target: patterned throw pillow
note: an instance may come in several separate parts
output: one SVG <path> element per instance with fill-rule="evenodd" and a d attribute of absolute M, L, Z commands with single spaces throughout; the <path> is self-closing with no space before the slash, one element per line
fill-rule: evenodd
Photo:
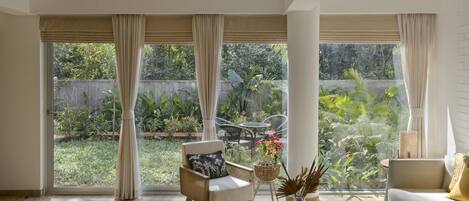
<path fill-rule="evenodd" d="M 211 179 L 227 176 L 228 176 L 228 173 L 226 168 L 225 161 L 222 154 L 222 151 L 218 151 L 213 153 L 207 154 L 187 154 L 187 157 L 192 170 L 196 171 L 207 176 Z"/>

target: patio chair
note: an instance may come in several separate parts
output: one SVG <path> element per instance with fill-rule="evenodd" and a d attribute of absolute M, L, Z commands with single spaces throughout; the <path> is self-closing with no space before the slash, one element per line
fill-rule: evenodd
<path fill-rule="evenodd" d="M 270 123 L 271 125 L 271 130 L 276 133 L 281 137 L 285 134 L 286 134 L 287 125 L 288 117 L 284 115 L 280 114 L 276 115 L 273 115 L 266 118 L 263 122 L 266 123 Z"/>
<path fill-rule="evenodd" d="M 226 161 L 226 167 L 230 176 L 213 179 L 209 179 L 209 177 L 202 174 L 191 169 L 187 158 L 187 154 L 206 154 L 221 151 L 224 153 L 224 143 L 218 140 L 216 141 L 208 141 L 185 143 L 182 146 L 182 164 L 180 168 L 180 185 L 181 193 L 187 197 L 185 201 L 245 201 L 252 200 L 253 198 L 254 171 L 252 169 L 244 167 L 240 165 Z"/>
<path fill-rule="evenodd" d="M 234 147 L 238 153 L 238 157 L 240 160 L 241 156 L 240 146 L 245 146 L 249 148 L 251 152 L 251 158 L 253 157 L 254 153 L 255 140 L 254 133 L 250 130 L 239 126 L 226 124 L 224 125 L 220 125 L 220 129 L 225 132 L 220 137 L 220 138 L 225 144 L 227 146 L 227 150 L 231 150 L 231 155 L 233 156 L 235 149 L 234 151 Z"/>
<path fill-rule="evenodd" d="M 218 136 L 220 129 L 221 131 L 220 126 L 223 125 L 235 125 L 234 123 L 225 119 L 218 117 L 215 118 L 215 123 L 216 133 Z"/>

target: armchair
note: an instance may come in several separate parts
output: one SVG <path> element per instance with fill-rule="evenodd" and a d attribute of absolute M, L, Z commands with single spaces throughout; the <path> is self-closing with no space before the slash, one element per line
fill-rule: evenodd
<path fill-rule="evenodd" d="M 202 174 L 191 169 L 186 156 L 188 154 L 206 154 L 220 151 L 224 152 L 224 143 L 221 141 L 201 141 L 203 142 L 184 143 L 182 146 L 182 164 L 180 167 L 180 187 L 181 193 L 187 197 L 186 201 L 248 201 L 253 199 L 253 192 L 254 172 L 252 169 L 241 166 L 227 161 L 226 164 L 229 176 L 213 179 L 209 179 L 209 177 Z"/>
<path fill-rule="evenodd" d="M 396 159 L 390 161 L 389 165 L 388 180 L 386 191 L 386 200 L 391 201 L 419 201 L 423 200 L 430 201 L 434 200 L 436 201 L 451 200 L 445 196 L 447 196 L 450 177 L 445 167 L 445 163 L 443 159 Z"/>

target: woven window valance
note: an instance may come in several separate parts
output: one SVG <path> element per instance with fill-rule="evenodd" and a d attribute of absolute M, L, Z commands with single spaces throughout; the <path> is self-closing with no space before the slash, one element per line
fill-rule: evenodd
<path fill-rule="evenodd" d="M 45 42 L 113 42 L 113 36 L 112 21 L 111 16 L 41 16 L 40 21 L 41 39 Z"/>
<path fill-rule="evenodd" d="M 267 16 L 258 15 L 256 16 L 225 16 L 224 21 L 224 42 L 228 43 L 255 42 L 287 42 L 287 19 L 285 15 Z"/>
<path fill-rule="evenodd" d="M 400 36 L 397 21 L 397 15 L 322 15 L 320 19 L 320 40 L 323 42 L 351 42 L 355 43 L 372 42 L 396 42 L 400 40 Z"/>
<path fill-rule="evenodd" d="M 192 30 L 192 15 L 176 16 L 167 16 L 146 16 L 146 21 L 145 42 L 152 44 L 178 43 L 193 43 Z"/>
<path fill-rule="evenodd" d="M 323 42 L 350 42 L 354 43 L 375 42 L 396 42 L 400 40 L 396 15 L 322 15 L 320 21 L 320 40 Z M 42 40 L 46 42 L 113 42 L 112 25 L 111 16 L 41 16 L 40 22 L 41 34 Z M 224 21 L 224 42 L 229 43 L 252 43 L 287 42 L 287 15 L 226 15 Z M 188 15 L 168 15 L 166 16 L 146 16 L 146 21 L 145 42 L 150 44 L 173 43 L 192 43 L 192 16 Z"/>

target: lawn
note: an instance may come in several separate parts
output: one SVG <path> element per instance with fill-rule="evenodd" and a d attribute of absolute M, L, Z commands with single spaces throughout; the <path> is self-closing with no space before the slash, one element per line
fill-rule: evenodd
<path fill-rule="evenodd" d="M 54 150 L 54 167 L 55 186 L 113 186 L 115 181 L 115 174 L 118 149 L 118 141 L 108 140 L 84 139 L 65 142 L 56 142 Z M 179 185 L 179 168 L 181 155 L 180 150 L 181 144 L 188 140 L 163 140 L 159 141 L 153 140 L 139 140 L 139 158 L 141 166 L 140 171 L 143 185 Z M 250 151 L 243 147 L 234 147 L 227 151 L 226 158 L 231 161 L 246 165 L 251 166 L 256 157 L 251 158 Z"/>

